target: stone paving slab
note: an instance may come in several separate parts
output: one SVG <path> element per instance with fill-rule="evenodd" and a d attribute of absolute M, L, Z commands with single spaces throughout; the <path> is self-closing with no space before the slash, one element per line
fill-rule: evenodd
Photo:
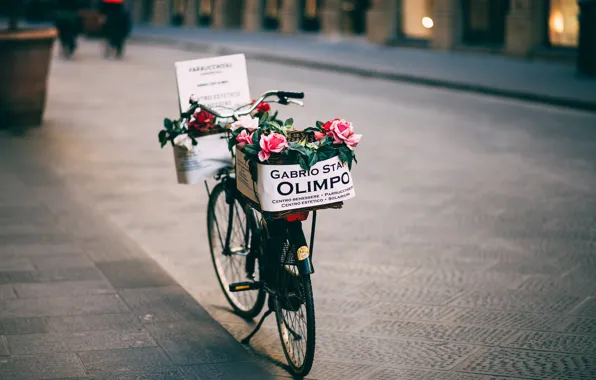
<path fill-rule="evenodd" d="M 546 332 L 522 331 L 511 337 L 500 345 L 506 347 L 521 348 L 526 349 L 573 353 L 596 354 L 596 336 L 591 336 Z"/>
<path fill-rule="evenodd" d="M 183 289 L 178 286 L 171 286 L 167 287 L 134 289 L 126 289 L 119 292 L 132 312 L 136 314 L 143 323 L 150 323 L 184 321 L 195 321 L 208 320 L 209 317 L 205 310 L 196 303 Z"/>
<path fill-rule="evenodd" d="M 102 295 L 109 294 L 116 294 L 115 290 L 111 287 L 109 283 L 104 280 L 100 280 L 98 281 L 66 281 L 47 283 L 49 282 L 15 284 L 14 289 L 17 296 L 22 299 L 29 298 L 42 298 L 51 297 L 55 294 L 60 294 L 66 296 Z"/>
<path fill-rule="evenodd" d="M 522 377 L 524 378 L 537 379 L 554 378 L 563 380 L 570 379 L 591 379 L 596 377 L 596 357 L 592 355 L 569 355 L 556 353 L 499 348 L 500 349 L 488 349 L 478 353 L 457 367 L 458 371 Z"/>
<path fill-rule="evenodd" d="M 102 350 L 79 352 L 78 355 L 89 374 L 103 376 L 107 374 L 146 373 L 162 373 L 175 370 L 176 366 L 171 361 L 165 353 L 158 347 L 149 347 L 145 348 L 139 348 L 115 350 Z"/>
<path fill-rule="evenodd" d="M 86 372 L 81 362 L 75 353 L 56 353 L 58 354 L 43 355 L 21 356 L 13 355 L 6 357 L 0 358 L 0 378 L 4 379 L 19 380 L 47 379 L 60 378 L 75 378 L 85 376 Z"/>
<path fill-rule="evenodd" d="M 75 315 L 80 314 L 114 313 L 127 312 L 130 310 L 117 295 L 95 295 L 93 296 L 61 297 L 41 298 L 17 299 L 5 301 L 0 301 L 1 318 L 29 317 Z"/>
<path fill-rule="evenodd" d="M 0 336 L 0 356 L 8 356 L 9 354 L 8 345 L 5 337 L 1 335 Z"/>
<path fill-rule="evenodd" d="M 104 350 L 145 347 L 153 347 L 157 345 L 154 339 L 147 331 L 140 329 L 134 330 L 109 330 L 77 332 L 18 335 L 6 337 L 11 348 L 11 352 L 16 355 L 28 355 L 59 352 L 73 352 L 93 350 Z"/>
<path fill-rule="evenodd" d="M 120 313 L 118 314 L 77 315 L 73 316 L 51 317 L 44 318 L 47 324 L 50 331 L 61 333 L 70 332 L 113 330 L 132 330 L 136 329 L 140 330 L 142 326 L 137 316 L 132 313 Z"/>
<path fill-rule="evenodd" d="M 49 332 L 49 329 L 45 319 L 40 317 L 35 317 L 33 318 L 4 318 L 0 319 L 0 335 L 16 335 L 27 334 L 44 333 Z"/>

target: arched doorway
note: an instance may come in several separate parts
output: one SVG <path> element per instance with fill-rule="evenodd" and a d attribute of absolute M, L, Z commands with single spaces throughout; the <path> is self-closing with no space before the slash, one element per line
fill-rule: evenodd
<path fill-rule="evenodd" d="M 510 0 L 462 0 L 463 32 L 463 42 L 468 44 L 489 45 L 503 45 L 505 41 L 506 24 L 506 20 L 509 9 Z"/>

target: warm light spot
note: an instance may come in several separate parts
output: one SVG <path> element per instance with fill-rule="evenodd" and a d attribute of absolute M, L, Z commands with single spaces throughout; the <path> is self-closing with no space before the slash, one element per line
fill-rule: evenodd
<path fill-rule="evenodd" d="M 425 28 L 429 29 L 433 27 L 434 26 L 434 22 L 433 22 L 432 18 L 428 17 L 423 17 L 422 20 L 422 24 Z"/>
<path fill-rule="evenodd" d="M 559 12 L 555 12 L 551 15 L 551 19 L 550 21 L 551 27 L 554 31 L 558 33 L 562 33 L 564 30 L 564 22 L 563 15 Z"/>

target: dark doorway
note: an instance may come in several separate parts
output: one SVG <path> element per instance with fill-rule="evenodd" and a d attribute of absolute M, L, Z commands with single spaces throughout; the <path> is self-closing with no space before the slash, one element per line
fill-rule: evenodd
<path fill-rule="evenodd" d="M 321 0 L 301 0 L 302 17 L 301 20 L 301 29 L 305 31 L 319 31 L 321 26 L 320 25 L 320 18 L 319 14 L 321 9 Z"/>
<path fill-rule="evenodd" d="M 498 45 L 503 45 L 505 40 L 506 20 L 509 9 L 510 0 L 462 0 L 463 12 L 463 42 L 469 44 Z"/>
<path fill-rule="evenodd" d="M 214 7 L 213 0 L 198 0 L 198 16 L 197 18 L 199 26 L 207 26 L 211 25 L 212 21 L 212 14 Z"/>
<path fill-rule="evenodd" d="M 279 15 L 281 8 L 281 0 L 263 0 L 262 8 L 263 12 L 263 28 L 266 30 L 277 30 L 279 27 Z"/>
<path fill-rule="evenodd" d="M 366 13 L 369 7 L 370 0 L 342 0 L 342 29 L 343 33 L 360 35 L 366 32 Z"/>

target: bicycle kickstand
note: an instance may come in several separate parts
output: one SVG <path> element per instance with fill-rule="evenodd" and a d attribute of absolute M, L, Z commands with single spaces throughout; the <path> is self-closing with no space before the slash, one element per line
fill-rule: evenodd
<path fill-rule="evenodd" d="M 269 308 L 265 314 L 262 317 L 257 325 L 254 329 L 248 336 L 241 340 L 242 345 L 243 344 L 249 344 L 251 338 L 258 332 L 266 318 L 274 311 L 272 308 Z"/>

